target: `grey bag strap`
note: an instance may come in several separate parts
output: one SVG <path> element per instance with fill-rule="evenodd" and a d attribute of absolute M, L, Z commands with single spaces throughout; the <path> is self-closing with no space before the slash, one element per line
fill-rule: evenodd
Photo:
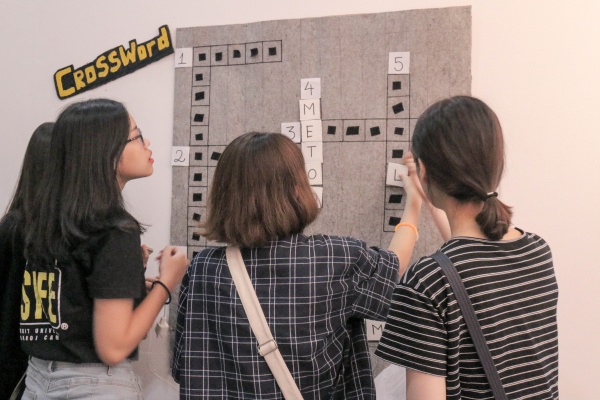
<path fill-rule="evenodd" d="M 440 266 L 447 278 L 454 293 L 477 352 L 494 396 L 495 400 L 508 400 L 486 342 L 480 325 L 469 297 L 464 285 L 452 261 L 441 251 L 438 251 L 431 256 Z"/>
<path fill-rule="evenodd" d="M 247 271 L 239 248 L 234 246 L 228 246 L 226 249 L 226 255 L 227 263 L 239 296 L 241 300 L 252 330 L 257 339 L 259 354 L 264 357 L 276 380 L 276 381 L 286 400 L 302 400 L 303 398 L 278 348 L 277 344 L 272 335 L 263 311 L 259 302 Z"/>

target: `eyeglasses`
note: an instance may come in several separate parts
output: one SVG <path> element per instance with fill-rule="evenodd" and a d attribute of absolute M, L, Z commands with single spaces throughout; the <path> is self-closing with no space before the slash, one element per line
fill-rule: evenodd
<path fill-rule="evenodd" d="M 136 140 L 139 139 L 141 140 L 142 144 L 145 144 L 141 129 L 138 127 L 136 127 L 136 129 L 139 133 L 139 135 L 133 137 L 126 140 L 126 144 L 128 143 Z"/>

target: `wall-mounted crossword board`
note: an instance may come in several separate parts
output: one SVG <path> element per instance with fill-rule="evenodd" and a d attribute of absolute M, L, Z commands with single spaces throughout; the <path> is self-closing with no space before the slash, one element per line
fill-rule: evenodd
<path fill-rule="evenodd" d="M 250 131 L 278 132 L 292 137 L 302 149 L 309 177 L 322 206 L 321 214 L 306 232 L 355 236 L 372 245 L 388 247 L 395 225 L 401 220 L 405 202 L 403 187 L 397 185 L 397 174 L 394 167 L 410 147 L 411 136 L 417 118 L 431 102 L 453 95 L 470 93 L 471 7 L 448 8 L 261 22 L 236 25 L 182 28 L 176 30 L 174 116 L 172 157 L 173 183 L 171 238 L 172 244 L 187 247 L 190 258 L 198 251 L 216 243 L 209 243 L 196 232 L 196 226 L 206 213 L 211 178 L 221 152 L 233 138 Z M 435 250 L 442 242 L 424 209 L 417 245 L 413 259 Z"/>

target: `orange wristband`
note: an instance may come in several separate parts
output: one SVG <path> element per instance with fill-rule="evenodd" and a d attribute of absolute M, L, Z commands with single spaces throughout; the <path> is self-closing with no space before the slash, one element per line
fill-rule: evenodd
<path fill-rule="evenodd" d="M 397 224 L 395 228 L 395 231 L 399 230 L 397 229 L 404 226 L 412 229 L 414 232 L 416 236 L 416 240 L 420 239 L 419 238 L 419 235 L 417 227 L 414 224 L 405 222 L 400 222 L 402 223 Z"/>

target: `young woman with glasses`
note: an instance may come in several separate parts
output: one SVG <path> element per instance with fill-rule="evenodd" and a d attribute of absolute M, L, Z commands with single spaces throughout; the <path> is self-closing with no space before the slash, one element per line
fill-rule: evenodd
<path fill-rule="evenodd" d="M 140 242 L 143 226 L 125 209 L 121 192 L 129 180 L 150 176 L 153 172 L 153 160 L 149 141 L 144 139 L 133 118 L 121 103 L 105 99 L 94 99 L 71 104 L 59 116 L 54 127 L 50 149 L 50 158 L 38 197 L 33 205 L 25 205 L 25 256 L 27 260 L 23 280 L 20 331 L 22 348 L 30 357 L 23 399 L 43 398 L 96 399 L 141 399 L 141 390 L 129 361 L 137 356 L 137 347 L 152 325 L 156 317 L 185 272 L 188 261 L 183 251 L 171 246 L 166 246 L 160 255 L 159 277 L 147 294 L 144 273 L 144 256 Z"/>

